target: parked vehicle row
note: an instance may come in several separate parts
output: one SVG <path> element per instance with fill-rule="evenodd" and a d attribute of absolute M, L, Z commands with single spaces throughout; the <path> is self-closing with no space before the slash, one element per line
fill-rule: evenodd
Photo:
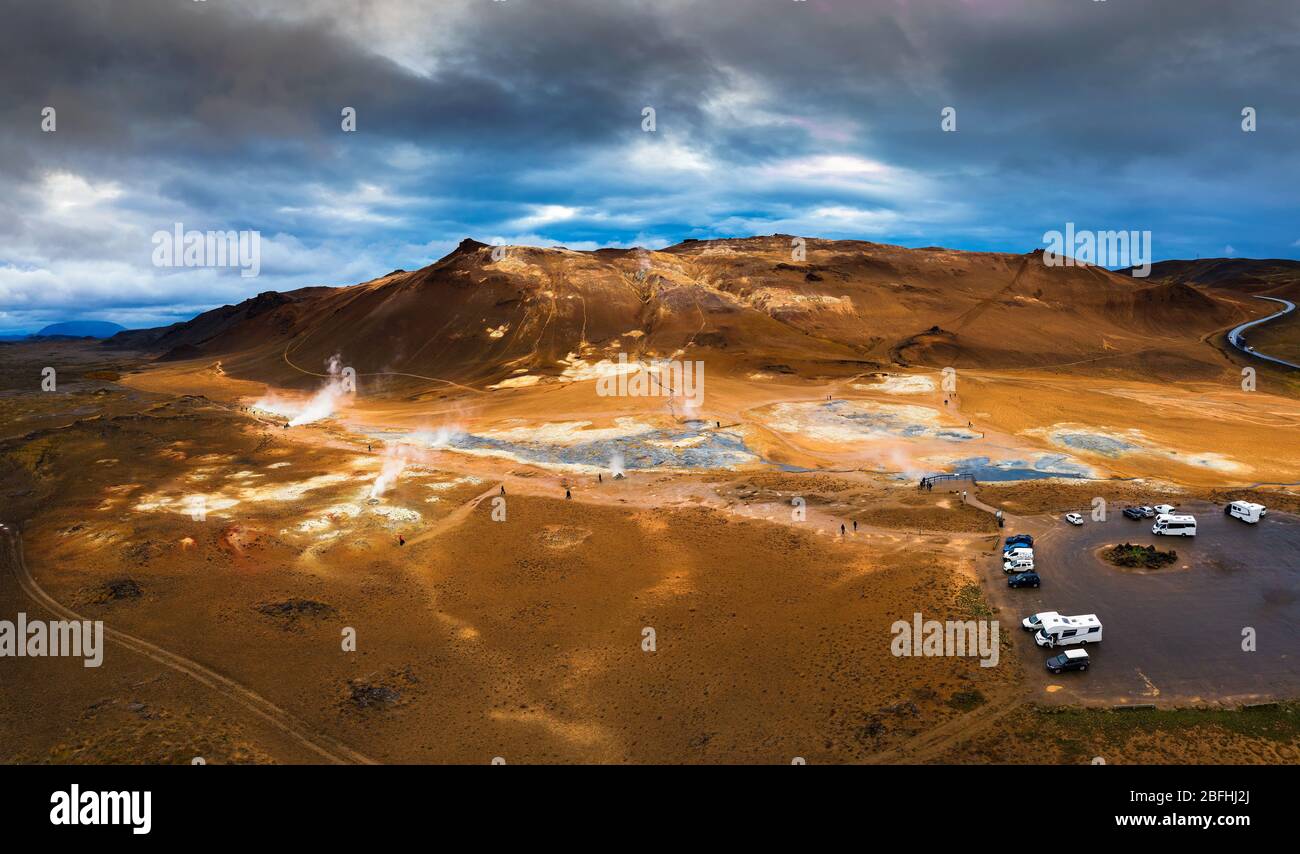
<path fill-rule="evenodd" d="M 1124 508 L 1122 512 L 1126 518 L 1137 520 L 1147 518 L 1153 518 L 1152 533 L 1156 535 L 1177 536 L 1195 536 L 1197 528 L 1195 517 L 1188 514 L 1178 514 L 1176 506 L 1165 504 L 1151 506 L 1132 506 Z"/>
<path fill-rule="evenodd" d="M 1196 524 L 1195 517 L 1189 514 L 1179 514 L 1176 506 L 1165 504 L 1152 506 L 1133 506 L 1124 508 L 1122 512 L 1125 517 L 1136 520 L 1146 518 L 1155 518 L 1151 533 L 1160 535 L 1196 536 Z M 1251 524 L 1256 524 L 1268 514 L 1265 506 L 1257 503 L 1240 500 L 1228 503 L 1224 509 L 1224 514 Z"/>
<path fill-rule="evenodd" d="M 1163 514 L 1173 514 L 1177 512 L 1177 508 L 1174 505 L 1162 504 L 1151 506 L 1133 506 L 1127 507 L 1122 511 L 1125 516 L 1132 519 L 1153 518 Z"/>
<path fill-rule="evenodd" d="M 1041 582 L 1035 570 L 1033 551 L 1033 536 L 1026 534 L 1020 534 L 1007 537 L 1002 550 L 1003 570 L 1008 576 L 1008 586 L 1013 588 L 1026 587 L 1038 587 Z"/>

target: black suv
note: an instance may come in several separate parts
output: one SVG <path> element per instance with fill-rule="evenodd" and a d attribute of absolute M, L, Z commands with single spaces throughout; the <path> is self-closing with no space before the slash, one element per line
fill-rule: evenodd
<path fill-rule="evenodd" d="M 1087 652 L 1082 650 L 1072 650 L 1048 659 L 1045 665 L 1047 670 L 1053 673 L 1059 673 L 1072 670 L 1087 671 L 1089 664 L 1089 657 Z"/>
<path fill-rule="evenodd" d="M 1144 518 L 1145 514 L 1141 507 L 1126 507 L 1122 512 L 1125 517 L 1136 520 Z"/>
<path fill-rule="evenodd" d="M 1009 576 L 1008 581 L 1008 586 L 1012 588 L 1027 587 L 1031 587 L 1036 588 L 1040 586 L 1040 577 L 1035 571 L 1027 571 Z"/>

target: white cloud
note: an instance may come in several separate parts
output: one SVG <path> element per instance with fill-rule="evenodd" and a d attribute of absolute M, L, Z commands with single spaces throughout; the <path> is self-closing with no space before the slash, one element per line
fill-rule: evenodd
<path fill-rule="evenodd" d="M 666 137 L 658 133 L 646 134 L 649 139 L 638 140 L 625 154 L 626 164 L 644 176 L 655 176 L 666 172 L 689 173 L 709 173 L 714 167 L 711 157 L 706 151 L 692 147 L 670 137 Z"/>
<path fill-rule="evenodd" d="M 580 208 L 554 204 L 532 205 L 530 214 L 523 216 L 511 221 L 509 227 L 513 229 L 528 230 L 571 220 L 579 216 L 582 212 Z"/>
<path fill-rule="evenodd" d="M 922 180 L 914 173 L 882 162 L 851 154 L 837 153 L 826 153 L 815 155 L 770 161 L 754 170 L 756 179 L 776 185 L 816 188 L 828 191 L 891 196 L 914 195 L 921 190 Z"/>
<path fill-rule="evenodd" d="M 302 206 L 281 206 L 277 212 L 289 215 L 304 215 L 320 220 L 379 225 L 397 225 L 403 222 L 402 217 L 380 212 L 381 209 L 400 207 L 415 203 L 415 199 L 393 194 L 386 188 L 374 183 L 362 182 L 345 191 L 318 185 L 306 189 L 306 195 L 316 203 Z"/>
<path fill-rule="evenodd" d="M 64 171 L 56 171 L 45 174 L 41 183 L 40 192 L 46 203 L 46 212 L 53 217 L 79 216 L 84 214 L 87 208 L 93 208 L 121 197 L 122 191 L 119 185 L 110 181 L 93 184 L 82 176 Z"/>

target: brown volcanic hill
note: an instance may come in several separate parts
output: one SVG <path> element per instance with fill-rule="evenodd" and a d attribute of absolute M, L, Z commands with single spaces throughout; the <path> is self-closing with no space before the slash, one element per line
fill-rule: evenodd
<path fill-rule="evenodd" d="M 303 380 L 303 372 L 319 373 L 334 354 L 363 374 L 388 374 L 392 382 L 439 380 L 480 388 L 520 375 L 551 377 L 619 356 L 710 358 L 715 369 L 740 372 L 774 370 L 809 376 L 847 376 L 892 363 L 959 367 L 1045 367 L 1108 360 L 1138 371 L 1147 358 L 1166 365 L 1173 354 L 1183 370 L 1218 371 L 1220 359 L 1200 338 L 1242 317 L 1237 303 L 1183 283 L 1148 283 L 1094 267 L 1046 267 L 1041 252 L 1019 255 L 899 247 L 858 241 L 806 240 L 806 257 L 792 252 L 792 237 L 778 236 L 687 242 L 660 251 L 605 249 L 591 252 L 521 247 L 501 251 L 469 239 L 431 266 L 343 288 L 309 288 L 285 294 L 266 293 L 233 307 L 223 307 L 161 332 L 152 346 L 178 357 L 221 357 L 227 372 L 283 385 Z"/>
<path fill-rule="evenodd" d="M 106 340 L 103 345 L 112 348 L 140 347 L 163 352 L 162 359 L 189 358 L 186 354 L 203 355 L 215 346 L 219 351 L 226 352 L 253 347 L 265 342 L 266 336 L 286 333 L 294 329 L 297 312 L 289 307 L 337 290 L 329 287 L 307 287 L 284 293 L 267 291 L 233 306 L 228 305 L 199 314 L 191 320 L 153 329 L 125 330 Z"/>
<path fill-rule="evenodd" d="M 1300 261 L 1280 259 L 1213 258 L 1193 260 L 1172 260 L 1153 263 L 1148 280 L 1169 283 L 1177 283 L 1237 289 L 1252 292 L 1293 284 L 1300 283 Z"/>
<path fill-rule="evenodd" d="M 1300 302 L 1300 261 L 1281 259 L 1231 259 L 1218 258 L 1190 261 L 1166 261 L 1152 265 L 1151 279 L 1171 285 L 1203 287 L 1206 293 L 1237 293 L 1253 296 L 1266 296 Z M 1300 362 L 1300 313 L 1293 312 L 1287 316 L 1255 328 L 1249 334 L 1250 344 L 1260 352 L 1292 362 Z M 1250 318 L 1263 317 L 1278 311 L 1278 304 L 1246 298 L 1242 303 Z"/>

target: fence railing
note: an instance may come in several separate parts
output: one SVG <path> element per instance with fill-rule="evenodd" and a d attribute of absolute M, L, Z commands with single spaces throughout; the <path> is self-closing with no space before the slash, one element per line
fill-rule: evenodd
<path fill-rule="evenodd" d="M 973 485 L 976 481 L 974 474 L 967 472 L 956 472 L 925 476 L 921 478 L 918 488 L 922 489 L 931 488 L 938 483 L 948 481 L 970 481 Z"/>

